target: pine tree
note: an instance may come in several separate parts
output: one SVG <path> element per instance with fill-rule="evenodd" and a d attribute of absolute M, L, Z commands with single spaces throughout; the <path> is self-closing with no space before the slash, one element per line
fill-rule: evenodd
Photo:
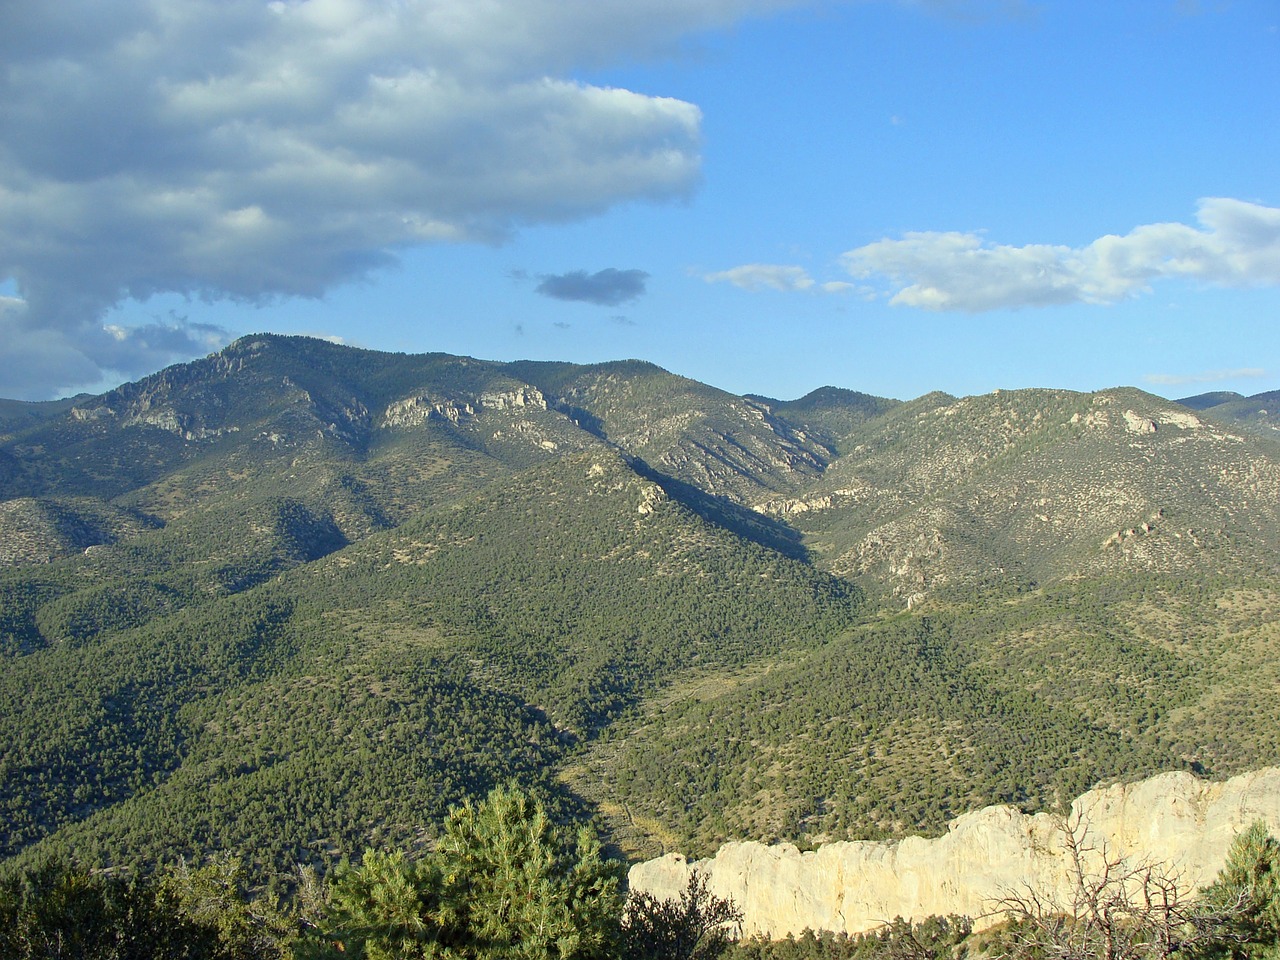
<path fill-rule="evenodd" d="M 1226 862 L 1216 881 L 1202 892 L 1201 901 L 1206 916 L 1221 917 L 1219 933 L 1204 952 L 1205 957 L 1239 960 L 1280 960 L 1280 841 L 1270 835 L 1265 824 L 1259 820 L 1237 837 L 1230 848 Z"/>
<path fill-rule="evenodd" d="M 468 802 L 450 811 L 439 848 L 418 863 L 409 863 L 403 855 L 366 854 L 361 865 L 344 870 L 335 881 L 320 943 L 329 942 L 341 955 L 380 960 L 395 958 L 455 957 L 470 960 L 595 960 L 609 955 L 614 943 L 621 906 L 621 865 L 603 858 L 597 838 L 586 828 L 575 834 L 553 822 L 543 805 L 516 788 L 497 788 L 481 804 Z"/>
<path fill-rule="evenodd" d="M 497 788 L 483 804 L 465 804 L 451 811 L 438 857 L 446 874 L 451 897 L 459 904 L 475 955 L 517 957 L 532 960 L 583 960 L 603 955 L 610 945 L 611 931 L 620 910 L 620 866 L 602 857 L 598 840 L 586 828 L 573 835 L 553 823 L 544 807 L 528 795 L 513 788 Z"/>

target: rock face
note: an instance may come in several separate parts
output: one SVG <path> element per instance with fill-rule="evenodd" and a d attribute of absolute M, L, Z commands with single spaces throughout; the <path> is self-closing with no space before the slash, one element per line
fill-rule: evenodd
<path fill-rule="evenodd" d="M 692 863 L 677 853 L 631 867 L 630 886 L 662 898 L 678 896 L 694 868 L 708 875 L 710 889 L 718 896 L 732 898 L 744 913 L 743 933 L 779 937 L 809 929 L 854 933 L 873 929 L 898 916 L 918 920 L 931 915 L 968 914 L 979 928 L 1002 920 L 995 903 L 1003 896 L 1030 888 L 1064 897 L 1070 888 L 1061 819 L 1047 814 L 1025 815 L 1008 806 L 993 806 L 952 820 L 945 836 L 934 839 L 911 837 L 895 842 L 860 841 L 831 843 L 804 854 L 791 844 L 727 843 L 711 859 Z M 1234 837 L 1258 819 L 1280 833 L 1280 768 L 1269 768 L 1221 782 L 1206 782 L 1186 773 L 1168 773 L 1134 784 L 1108 786 L 1086 793 L 1072 804 L 1092 846 L 1135 860 L 1164 864 L 1191 889 L 1214 879 Z"/>

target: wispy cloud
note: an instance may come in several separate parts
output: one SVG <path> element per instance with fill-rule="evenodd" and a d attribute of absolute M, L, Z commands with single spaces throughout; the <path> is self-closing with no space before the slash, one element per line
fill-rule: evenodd
<path fill-rule="evenodd" d="M 756 292 L 765 290 L 839 293 L 854 289 L 855 285 L 845 281 L 816 282 L 804 268 L 790 265 L 758 264 L 740 265 L 728 270 L 704 274 L 702 279 L 711 283 L 729 283 L 747 291 Z"/>
<path fill-rule="evenodd" d="M 815 283 L 805 269 L 798 266 L 763 264 L 758 263 L 738 266 L 727 270 L 704 275 L 705 281 L 713 283 L 726 282 L 749 291 L 768 289 L 784 291 L 809 290 Z"/>
<path fill-rule="evenodd" d="M 607 268 L 589 275 L 584 269 L 555 275 L 543 275 L 535 290 L 539 294 L 559 300 L 585 302 L 603 306 L 616 306 L 637 299 L 646 292 L 646 282 L 650 275 L 643 270 Z"/>
<path fill-rule="evenodd" d="M 1171 374 L 1157 373 L 1144 375 L 1144 381 L 1153 385 L 1168 386 L 1181 386 L 1194 384 L 1217 383 L 1245 379 L 1266 379 L 1269 375 L 1265 369 L 1249 367 L 1232 369 L 1212 370 L 1186 374 Z"/>
<path fill-rule="evenodd" d="M 1082 248 L 1042 244 L 1015 246 L 988 243 L 978 234 L 953 232 L 908 233 L 901 239 L 885 239 L 847 252 L 841 259 L 855 277 L 882 281 L 892 304 L 933 310 L 982 311 L 1074 303 L 1110 304 L 1150 291 L 1153 281 L 1179 277 L 1217 285 L 1242 287 L 1280 284 L 1280 209 L 1225 197 L 1201 200 L 1198 211 L 1199 228 L 1175 222 L 1139 226 L 1124 236 L 1107 235 Z"/>

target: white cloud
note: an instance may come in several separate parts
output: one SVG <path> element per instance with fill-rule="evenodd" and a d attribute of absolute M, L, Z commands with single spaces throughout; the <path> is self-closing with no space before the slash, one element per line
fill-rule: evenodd
<path fill-rule="evenodd" d="M 766 289 L 789 291 L 808 290 L 814 286 L 814 281 L 803 268 L 796 266 L 761 264 L 748 264 L 717 272 L 704 275 L 705 280 L 712 283 L 723 282 L 730 283 L 742 289 L 754 292 Z"/>
<path fill-rule="evenodd" d="M 704 280 L 711 283 L 726 282 L 753 293 L 765 290 L 818 292 L 832 294 L 844 293 L 857 289 L 855 284 L 844 281 L 830 281 L 817 283 L 804 268 L 797 266 L 765 264 L 748 264 L 722 271 L 702 275 Z"/>
<path fill-rule="evenodd" d="M 1155 280 L 1183 277 L 1215 285 L 1238 286 L 1280 285 L 1280 209 L 1225 197 L 1200 200 L 1198 215 L 1200 228 L 1174 222 L 1139 226 L 1124 236 L 1106 235 L 1081 248 L 1056 245 L 1013 246 L 987 243 L 977 234 L 950 232 L 907 233 L 902 239 L 885 239 L 847 252 L 842 259 L 850 273 L 859 278 L 881 278 L 890 290 L 891 304 L 937 310 L 980 311 L 1072 303 L 1111 304 L 1148 291 Z"/>
<path fill-rule="evenodd" d="M 0 6 L 0 279 L 14 281 L 26 306 L 5 312 L 4 370 L 23 349 L 61 356 L 64 375 L 47 390 L 95 381 L 110 359 L 98 342 L 136 343 L 164 340 L 151 334 L 114 341 L 100 330 L 104 312 L 122 300 L 165 292 L 256 301 L 277 296 L 315 296 L 392 261 L 397 250 L 419 243 L 498 240 L 524 225 L 586 218 L 627 200 L 678 200 L 696 188 L 700 163 L 700 111 L 689 102 L 567 80 L 570 69 L 664 52 L 688 34 L 802 2 L 793 0 L 259 0 L 61 0 Z M 0 372 L 0 395 L 13 392 L 17 381 Z"/>

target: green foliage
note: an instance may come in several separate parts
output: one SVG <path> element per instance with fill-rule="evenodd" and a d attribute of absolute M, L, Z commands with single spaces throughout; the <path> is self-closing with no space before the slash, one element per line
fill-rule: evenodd
<path fill-rule="evenodd" d="M 1265 823 L 1258 822 L 1235 838 L 1229 850 L 1226 863 L 1214 883 L 1201 892 L 1200 899 L 1204 915 L 1218 922 L 1217 936 L 1199 956 L 1237 960 L 1275 960 L 1280 957 L 1280 842 L 1269 833 Z"/>
<path fill-rule="evenodd" d="M 152 956 L 145 944 L 157 925 L 150 900 L 138 886 L 96 878 L 86 871 L 49 860 L 23 877 L 0 882 L 0 955 L 20 960 L 61 957 L 103 958 Z M 155 955 L 165 956 L 159 949 Z"/>
<path fill-rule="evenodd" d="M 1180 766 L 1179 755 L 1144 729 L 1143 711 L 1174 710 L 1190 681 L 1177 661 L 1145 644 L 1126 654 L 1105 636 L 1073 650 L 1068 665 L 1095 715 L 1112 708 L 1121 716 L 1092 716 L 1077 706 L 1070 683 L 1051 693 L 1041 690 L 1047 668 L 994 669 L 990 660 L 999 617 L 937 613 L 927 616 L 901 616 L 857 628 L 800 657 L 772 663 L 767 670 L 745 671 L 726 684 L 690 684 L 686 695 L 658 697 L 642 717 L 618 724 L 612 736 L 592 746 L 588 762 L 602 782 L 597 796 L 662 823 L 691 855 L 709 855 L 725 836 L 790 839 L 818 836 L 853 838 L 941 831 L 950 818 L 985 804 L 1006 801 L 1030 810 L 1052 809 L 1102 780 Z M 1166 673 L 1168 682 L 1126 689 L 1124 668 L 1129 661 L 1138 678 Z M 1095 658 L 1108 686 L 1099 692 L 1084 671 Z M 1017 619 L 1002 628 L 1021 631 L 1027 619 Z"/>
<path fill-rule="evenodd" d="M 326 917 L 320 921 L 322 930 L 314 936 L 309 952 L 320 957 L 334 950 L 371 960 L 436 956 L 461 936 L 459 917 L 445 895 L 444 878 L 434 861 L 408 862 L 402 852 L 388 854 L 367 850 L 360 864 L 341 871 L 332 886 Z"/>
<path fill-rule="evenodd" d="M 454 895 L 464 908 L 464 923 L 479 956 L 491 950 L 503 955 L 530 958 L 585 958 L 601 955 L 608 944 L 608 926 L 619 910 L 620 865 L 603 860 L 599 843 L 592 832 L 582 828 L 575 836 L 553 824 L 544 806 L 519 791 L 499 787 L 481 804 L 466 803 L 450 812 L 438 855 L 444 871 L 456 887 Z"/>
<path fill-rule="evenodd" d="M 240 861 L 230 857 L 220 857 L 201 867 L 191 868 L 182 860 L 162 876 L 156 886 L 156 899 L 174 908 L 184 924 L 212 941 L 209 956 L 229 960 L 286 960 L 290 955 L 289 946 L 297 934 L 297 922 L 262 898 L 251 899 L 247 875 Z"/>
<path fill-rule="evenodd" d="M 0 881 L 0 954 L 8 960 L 230 960 L 285 960 L 297 932 L 292 919 L 260 902 L 250 902 L 236 864 L 226 861 L 193 871 L 181 869 L 155 879 L 94 874 L 82 867 L 55 860 L 47 860 L 19 876 Z"/>
<path fill-rule="evenodd" d="M 411 864 L 401 855 L 366 854 L 360 865 L 341 872 L 333 885 L 328 919 L 322 923 L 318 939 L 350 954 L 380 960 L 403 957 L 516 958 L 523 960 L 580 960 L 608 956 L 621 903 L 619 864 L 602 859 L 597 838 L 585 829 L 575 835 L 553 823 L 545 807 L 520 790 L 499 787 L 480 804 L 466 803 L 450 812 L 439 847 L 421 861 Z"/>
<path fill-rule="evenodd" d="M 807 931 L 775 941 L 759 937 L 733 941 L 742 916 L 733 903 L 711 895 L 704 877 L 695 871 L 682 895 L 666 902 L 635 892 L 623 903 L 619 888 L 622 864 L 602 859 L 595 833 L 555 823 L 543 805 L 518 788 L 499 787 L 484 800 L 451 809 L 438 846 L 420 858 L 368 849 L 360 863 L 342 868 L 326 886 L 304 870 L 299 894 L 283 906 L 247 884 L 247 875 L 235 858 L 219 857 L 196 869 L 182 863 L 152 875 L 97 874 L 63 861 L 49 860 L 0 881 L 0 956 L 22 960 L 299 960 L 453 958 L 461 960 L 892 960 L 962 960 L 970 955 L 1079 960 L 1117 960 L 1179 956 L 1189 960 L 1267 960 L 1277 955 L 1277 872 L 1280 844 L 1259 824 L 1237 837 L 1218 880 L 1194 900 L 1158 865 L 1129 863 L 1089 848 L 1080 823 L 1063 834 L 1075 861 L 1078 890 L 1064 903 L 1032 891 L 1005 901 L 1015 921 L 975 939 L 968 917 L 931 917 L 914 923 L 900 918 L 861 935 Z"/>
<path fill-rule="evenodd" d="M 1280 391 L 1270 391 L 1247 397 L 1231 392 L 1216 392 L 1180 399 L 1178 403 L 1206 412 L 1213 418 L 1245 431 L 1272 441 L 1277 440 L 1276 416 L 1280 411 Z"/>

